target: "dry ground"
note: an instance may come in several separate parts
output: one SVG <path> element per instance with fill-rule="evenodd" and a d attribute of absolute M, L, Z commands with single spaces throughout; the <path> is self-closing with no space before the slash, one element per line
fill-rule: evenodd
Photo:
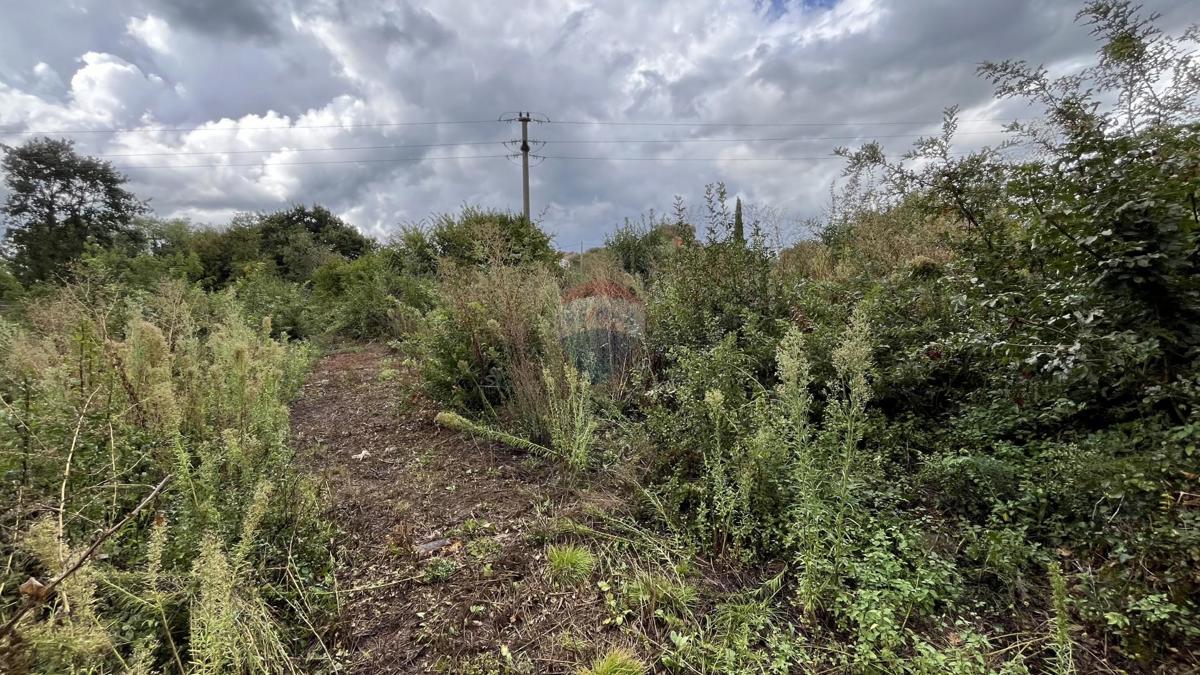
<path fill-rule="evenodd" d="M 621 641 L 620 633 L 603 625 L 608 611 L 596 578 L 569 588 L 553 585 L 545 577 L 544 549 L 555 522 L 606 506 L 596 493 L 579 494 L 564 473 L 545 461 L 434 425 L 435 407 L 417 393 L 416 374 L 385 346 L 353 346 L 326 354 L 315 367 L 290 413 L 294 435 L 307 467 L 326 482 L 330 495 L 330 516 L 340 528 L 338 592 L 342 615 L 338 641 L 354 673 L 507 672 L 572 673 L 608 643 Z"/>

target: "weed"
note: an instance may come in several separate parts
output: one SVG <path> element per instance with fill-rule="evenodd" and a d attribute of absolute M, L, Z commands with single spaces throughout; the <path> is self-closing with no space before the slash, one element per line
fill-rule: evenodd
<path fill-rule="evenodd" d="M 572 470 L 578 472 L 586 468 L 591 460 L 596 424 L 590 394 L 590 383 L 587 376 L 581 374 L 570 366 L 565 366 L 561 385 L 553 376 L 548 368 L 543 370 L 543 377 L 548 396 L 548 411 L 546 419 L 552 446 L 565 460 Z"/>
<path fill-rule="evenodd" d="M 597 562 L 596 556 L 589 550 L 581 546 L 570 544 L 552 545 L 546 549 L 547 574 L 553 582 L 563 585 L 570 585 L 578 583 L 590 577 Z"/>
<path fill-rule="evenodd" d="M 1076 671 L 1073 655 L 1073 647 L 1069 629 L 1068 597 L 1066 580 L 1058 564 L 1052 563 L 1047 566 L 1052 592 L 1052 627 L 1051 642 L 1055 654 L 1054 665 L 1054 671 L 1056 675 L 1073 675 Z"/>
<path fill-rule="evenodd" d="M 492 561 L 500 555 L 503 550 L 502 544 L 494 538 L 488 537 L 473 539 L 466 544 L 466 551 L 471 558 L 478 561 L 487 562 Z"/>
<path fill-rule="evenodd" d="M 639 572 L 624 588 L 625 596 L 628 602 L 648 617 L 677 617 L 685 615 L 697 602 L 698 596 L 696 588 L 681 580 L 664 575 L 651 572 Z"/>
<path fill-rule="evenodd" d="M 436 583 L 444 581 L 450 578 L 459 568 L 458 564 L 448 558 L 436 557 L 427 562 L 422 577 L 426 583 Z"/>
<path fill-rule="evenodd" d="M 645 675 L 647 667 L 634 652 L 624 648 L 614 648 L 592 662 L 589 668 L 579 670 L 579 675 Z"/>
<path fill-rule="evenodd" d="M 573 654 L 582 654 L 587 652 L 591 646 L 589 642 L 572 630 L 562 632 L 558 637 L 558 644 L 566 651 Z"/>
<path fill-rule="evenodd" d="M 485 520 L 473 518 L 467 518 L 452 533 L 464 536 L 471 536 L 484 533 L 494 532 L 495 528 L 493 524 Z"/>

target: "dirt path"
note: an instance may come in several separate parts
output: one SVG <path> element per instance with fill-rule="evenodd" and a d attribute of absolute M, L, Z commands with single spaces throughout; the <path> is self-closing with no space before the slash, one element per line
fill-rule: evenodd
<path fill-rule="evenodd" d="M 591 636 L 598 628 L 604 604 L 593 585 L 565 591 L 548 586 L 541 571 L 545 537 L 539 534 L 552 517 L 573 511 L 578 501 L 559 473 L 545 462 L 434 425 L 435 408 L 415 392 L 415 374 L 384 346 L 354 347 L 326 355 L 316 365 L 291 412 L 292 431 L 306 464 L 329 485 L 331 515 L 344 534 L 340 546 L 339 597 L 342 609 L 340 647 L 349 653 L 354 673 L 494 672 L 525 663 L 535 672 L 574 672 L 579 655 L 570 651 L 571 635 Z"/>

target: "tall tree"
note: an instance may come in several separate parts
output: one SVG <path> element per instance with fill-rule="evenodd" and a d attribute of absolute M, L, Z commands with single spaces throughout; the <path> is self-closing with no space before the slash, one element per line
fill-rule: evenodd
<path fill-rule="evenodd" d="M 117 239 L 142 236 L 133 223 L 136 216 L 148 210 L 146 204 L 123 187 L 128 180 L 107 162 L 78 154 L 72 141 L 40 138 L 16 147 L 0 146 L 4 154 L 0 163 L 9 193 L 3 208 L 5 231 L 3 248 L 4 256 L 11 261 L 13 272 L 25 283 L 40 282 L 51 278 L 68 263 L 80 257 L 90 242 L 108 247 Z"/>
<path fill-rule="evenodd" d="M 742 209 L 742 204 L 739 196 L 735 201 L 734 222 L 734 239 L 737 243 L 742 244 L 746 243 L 744 228 Z"/>

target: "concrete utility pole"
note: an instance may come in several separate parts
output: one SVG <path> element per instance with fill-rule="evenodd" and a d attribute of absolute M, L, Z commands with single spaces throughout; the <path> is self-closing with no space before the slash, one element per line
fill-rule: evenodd
<path fill-rule="evenodd" d="M 531 217 L 530 208 L 529 177 L 529 157 L 530 147 L 528 141 L 528 124 L 532 119 L 528 113 L 521 113 L 517 120 L 521 123 L 522 140 L 520 148 L 522 155 L 522 163 L 523 185 L 522 191 L 523 199 L 523 213 L 526 220 L 530 221 Z"/>
<path fill-rule="evenodd" d="M 528 133 L 528 123 L 533 122 L 550 122 L 546 116 L 530 112 L 516 112 L 503 115 L 498 119 L 503 122 L 519 122 L 521 126 L 521 136 L 519 148 L 522 162 L 522 184 L 523 214 L 526 220 L 531 220 L 531 213 L 529 179 L 531 142 Z M 509 146 L 515 145 L 516 141 L 508 142 Z M 540 143 L 536 140 L 531 143 Z"/>

